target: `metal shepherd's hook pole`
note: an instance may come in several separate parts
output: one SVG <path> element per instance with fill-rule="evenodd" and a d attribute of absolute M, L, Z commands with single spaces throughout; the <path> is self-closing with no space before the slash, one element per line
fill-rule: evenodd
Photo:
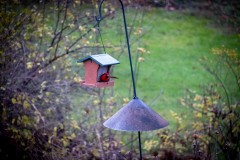
<path fill-rule="evenodd" d="M 119 0 L 120 4 L 121 4 L 122 12 L 123 16 L 124 24 L 126 39 L 127 46 L 128 50 L 128 54 L 129 58 L 130 66 L 132 81 L 133 89 L 133 93 L 134 97 L 132 98 L 136 99 L 139 97 L 137 97 L 135 81 L 133 70 L 132 63 L 132 61 L 130 47 L 129 39 L 128 34 L 127 26 L 126 21 L 125 12 L 123 4 L 121 0 Z M 101 0 L 101 2 L 99 4 L 99 17 L 96 17 L 97 22 L 98 22 L 99 24 L 102 19 L 102 17 L 101 8 L 104 1 L 105 0 Z M 141 139 L 141 134 L 139 130 L 138 132 L 139 146 L 140 156 L 140 160 L 142 160 L 142 156 Z"/>

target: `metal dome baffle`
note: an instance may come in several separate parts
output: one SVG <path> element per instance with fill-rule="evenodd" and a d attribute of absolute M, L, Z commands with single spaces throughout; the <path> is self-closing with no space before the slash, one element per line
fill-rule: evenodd
<path fill-rule="evenodd" d="M 111 129 L 123 131 L 148 131 L 155 130 L 166 127 L 168 124 L 168 122 L 155 112 L 141 100 L 137 98 L 135 98 L 130 101 L 127 105 L 122 108 L 116 113 L 106 121 L 104 122 L 104 126 L 109 128 Z"/>
<path fill-rule="evenodd" d="M 149 107 L 141 100 L 137 97 L 134 75 L 133 71 L 131 54 L 130 49 L 130 45 L 128 35 L 126 20 L 124 8 L 123 4 L 121 0 L 119 0 L 121 7 L 123 16 L 125 33 L 127 46 L 128 50 L 128 54 L 130 66 L 131 75 L 132 79 L 133 93 L 133 98 L 127 105 L 122 108 L 116 113 L 106 121 L 104 122 L 104 126 L 114 130 L 125 131 L 137 131 L 138 133 L 139 147 L 140 155 L 140 159 L 142 160 L 141 136 L 141 131 L 146 131 L 155 130 L 166 127 L 169 123 L 163 118 L 155 112 Z M 98 23 L 98 27 L 102 17 L 101 11 L 102 3 L 105 1 L 103 0 L 99 3 L 99 17 L 95 17 Z"/>

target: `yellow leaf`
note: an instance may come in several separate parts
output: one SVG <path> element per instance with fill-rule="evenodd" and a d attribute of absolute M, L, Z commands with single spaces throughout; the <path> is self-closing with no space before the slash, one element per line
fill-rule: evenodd
<path fill-rule="evenodd" d="M 126 103 L 130 102 L 129 101 L 129 98 L 123 98 L 123 102 Z"/>
<path fill-rule="evenodd" d="M 99 100 L 94 100 L 93 103 L 94 105 L 98 105 L 99 104 Z"/>
<path fill-rule="evenodd" d="M 201 96 L 197 94 L 196 96 L 195 94 L 194 101 L 197 101 L 202 100 L 202 96 Z"/>
<path fill-rule="evenodd" d="M 35 118 L 35 122 L 38 123 L 40 122 L 40 116 L 36 115 Z"/>
<path fill-rule="evenodd" d="M 85 31 L 85 27 L 81 26 L 80 25 L 78 29 L 81 31 Z"/>
<path fill-rule="evenodd" d="M 75 133 L 72 133 L 70 138 L 72 139 L 76 138 L 76 137 Z"/>
<path fill-rule="evenodd" d="M 86 16 L 90 16 L 90 12 L 86 12 Z"/>
<path fill-rule="evenodd" d="M 79 83 L 83 80 L 79 77 L 74 77 L 73 81 L 77 82 L 75 83 Z"/>
<path fill-rule="evenodd" d="M 22 116 L 22 121 L 24 125 L 24 126 L 28 126 L 30 123 L 30 122 L 29 118 L 25 115 Z"/>
<path fill-rule="evenodd" d="M 57 127 L 54 127 L 54 131 L 53 129 L 54 133 L 55 138 L 57 135 Z"/>
<path fill-rule="evenodd" d="M 76 4 L 80 4 L 80 0 L 76 0 L 74 1 Z"/>
<path fill-rule="evenodd" d="M 33 65 L 33 63 L 31 62 L 27 62 L 27 69 L 31 69 Z"/>
<path fill-rule="evenodd" d="M 144 149 L 148 150 L 148 151 L 157 146 L 158 145 L 158 141 L 152 140 L 148 140 L 150 141 L 145 141 L 144 144 Z"/>
<path fill-rule="evenodd" d="M 42 69 L 38 71 L 38 73 L 42 73 L 44 71 Z"/>
<path fill-rule="evenodd" d="M 14 124 L 15 123 L 15 119 L 13 118 L 12 120 L 12 124 Z"/>
<path fill-rule="evenodd" d="M 62 142 L 63 142 L 63 146 L 66 147 L 69 145 L 69 141 L 67 139 L 63 139 Z"/>
<path fill-rule="evenodd" d="M 138 60 L 138 62 L 143 62 L 145 59 L 143 57 L 139 57 Z"/>
<path fill-rule="evenodd" d="M 64 127 L 62 123 L 60 123 L 59 126 L 60 129 L 63 129 Z"/>
<path fill-rule="evenodd" d="M 30 105 L 25 99 L 23 105 L 24 109 L 28 109 L 30 106 Z"/>
<path fill-rule="evenodd" d="M 74 28 L 75 26 L 72 22 L 69 26 L 70 28 Z"/>
<path fill-rule="evenodd" d="M 14 98 L 11 99 L 11 100 L 13 104 L 16 104 L 17 102 L 18 101 Z"/>
<path fill-rule="evenodd" d="M 138 52 L 143 53 L 145 53 L 147 51 L 143 48 L 137 48 Z"/>
<path fill-rule="evenodd" d="M 52 94 L 49 92 L 44 93 L 47 95 L 45 96 L 49 96 L 48 97 Z"/>
<path fill-rule="evenodd" d="M 186 106 L 185 100 L 182 98 L 178 100 L 180 101 L 180 103 L 182 104 L 180 105 Z"/>
<path fill-rule="evenodd" d="M 41 83 L 41 87 L 44 88 L 46 87 L 46 83 L 48 82 L 44 81 Z"/>
<path fill-rule="evenodd" d="M 80 127 L 78 125 L 77 121 L 73 120 L 71 126 L 75 129 L 80 129 Z"/>
<path fill-rule="evenodd" d="M 202 113 L 198 112 L 197 114 L 196 112 L 196 117 L 201 118 L 202 117 Z"/>
<path fill-rule="evenodd" d="M 47 104 L 49 101 L 49 99 L 48 98 L 44 98 L 44 100 Z"/>

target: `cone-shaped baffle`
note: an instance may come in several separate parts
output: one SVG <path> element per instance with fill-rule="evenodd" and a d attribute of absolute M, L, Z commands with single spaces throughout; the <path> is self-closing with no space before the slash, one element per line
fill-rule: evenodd
<path fill-rule="evenodd" d="M 136 98 L 137 99 L 132 99 L 127 105 L 122 108 L 116 113 L 106 121 L 104 122 L 104 126 L 114 130 L 129 131 L 147 131 L 154 130 L 166 127 L 169 123 L 158 114 L 155 112 L 142 101 L 140 99 Z"/>

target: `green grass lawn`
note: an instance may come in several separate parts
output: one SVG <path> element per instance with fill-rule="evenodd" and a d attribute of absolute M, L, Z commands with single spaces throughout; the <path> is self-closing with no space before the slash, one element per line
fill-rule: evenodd
<path fill-rule="evenodd" d="M 144 10 L 144 15 L 142 23 L 142 27 L 144 35 L 140 40 L 136 41 L 136 37 L 130 35 L 130 44 L 135 43 L 131 46 L 133 61 L 135 62 L 137 50 L 138 47 L 146 48 L 150 53 L 144 53 L 143 56 L 145 60 L 139 64 L 140 69 L 137 78 L 137 89 L 138 97 L 165 118 L 170 124 L 169 128 L 174 128 L 176 122 L 170 114 L 170 110 L 184 115 L 186 118 L 185 120 L 187 124 L 191 122 L 191 111 L 184 107 L 179 103 L 179 99 L 183 97 L 186 89 L 201 91 L 200 85 L 209 83 L 214 81 L 213 77 L 208 73 L 200 63 L 199 59 L 204 56 L 211 58 L 211 49 L 214 48 L 224 46 L 231 48 L 235 48 L 239 47 L 240 38 L 236 35 L 227 34 L 220 29 L 216 29 L 212 26 L 213 21 L 209 19 L 194 16 L 189 12 L 174 11 L 170 12 L 159 9 Z M 119 58 L 120 64 L 114 68 L 114 75 L 120 78 L 116 80 L 114 88 L 115 94 L 120 97 L 127 97 L 131 98 L 132 94 L 129 95 L 129 89 L 131 82 L 129 63 L 126 49 L 123 55 Z M 118 12 L 117 17 L 113 20 L 106 19 L 102 25 L 102 35 L 105 44 L 119 45 L 119 40 L 123 41 L 123 44 L 125 44 L 124 32 L 119 34 L 118 30 L 123 24 L 121 12 Z M 138 16 L 137 21 L 132 21 L 136 11 L 132 10 L 126 10 L 127 22 L 129 27 L 134 23 L 134 27 L 140 27 L 140 22 L 141 16 Z M 107 49 L 108 54 L 117 55 L 117 53 L 111 53 L 115 50 Z M 111 29 L 105 28 L 105 26 L 111 26 Z"/>

